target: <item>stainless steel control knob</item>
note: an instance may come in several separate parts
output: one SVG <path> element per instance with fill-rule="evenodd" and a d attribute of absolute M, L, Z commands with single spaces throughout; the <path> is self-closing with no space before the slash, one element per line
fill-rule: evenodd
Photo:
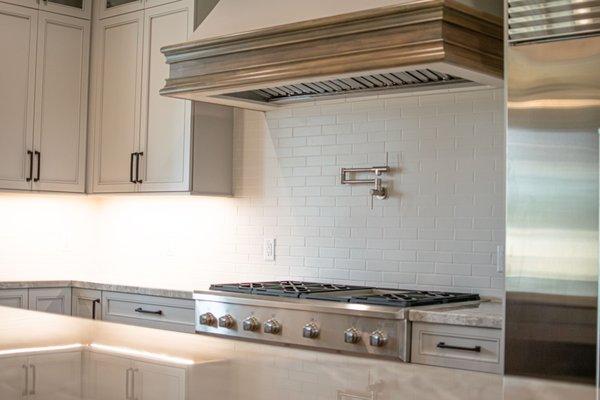
<path fill-rule="evenodd" d="M 218 326 L 224 328 L 229 329 L 233 328 L 235 324 L 235 320 L 231 315 L 227 314 L 228 315 L 221 316 L 218 321 Z"/>
<path fill-rule="evenodd" d="M 255 317 L 251 316 L 243 320 L 242 324 L 244 332 L 245 331 L 255 331 L 259 329 L 260 325 L 259 320 Z"/>
<path fill-rule="evenodd" d="M 210 312 L 200 315 L 199 320 L 199 321 L 201 325 L 204 325 L 211 326 L 215 324 L 216 320 L 215 316 L 211 313 Z"/>
<path fill-rule="evenodd" d="M 279 334 L 281 331 L 281 326 L 277 320 L 273 319 L 269 319 L 269 320 L 265 322 L 263 327 L 264 333 L 273 334 Z"/>
<path fill-rule="evenodd" d="M 378 330 L 371 333 L 369 341 L 370 345 L 376 347 L 380 347 L 386 344 L 387 338 L 383 332 Z"/>
<path fill-rule="evenodd" d="M 312 322 L 310 323 L 309 323 L 304 326 L 302 334 L 304 338 L 314 339 L 318 337 L 320 332 L 319 328 L 316 323 Z"/>
<path fill-rule="evenodd" d="M 344 341 L 347 343 L 354 344 L 358 343 L 361 339 L 361 334 L 357 329 L 353 328 L 348 328 L 344 333 Z"/>

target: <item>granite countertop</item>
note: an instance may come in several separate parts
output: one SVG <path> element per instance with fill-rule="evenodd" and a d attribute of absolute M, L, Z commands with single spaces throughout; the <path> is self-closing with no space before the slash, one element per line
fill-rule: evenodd
<path fill-rule="evenodd" d="M 460 305 L 454 304 L 449 304 L 428 306 L 411 309 L 408 315 L 409 320 L 415 322 L 423 322 L 489 328 L 502 329 L 504 308 L 501 302 L 495 301 L 483 301 Z M 54 280 L 52 281 L 12 281 L 0 282 L 0 289 L 22 289 L 67 287 L 126 293 L 182 299 L 193 299 L 193 291 L 173 289 L 131 286 L 123 284 L 117 284 L 70 280 Z"/>
<path fill-rule="evenodd" d="M 51 281 L 10 281 L 0 282 L 0 289 L 24 289 L 47 288 L 56 288 L 67 287 L 126 293 L 182 299 L 193 299 L 193 291 L 160 288 L 142 287 L 119 284 L 103 283 L 83 281 L 59 280 Z"/>
<path fill-rule="evenodd" d="M 504 305 L 498 301 L 483 301 L 480 302 L 462 305 L 450 304 L 421 307 L 409 310 L 409 320 L 415 322 L 423 322 L 476 327 L 502 329 L 503 325 Z"/>

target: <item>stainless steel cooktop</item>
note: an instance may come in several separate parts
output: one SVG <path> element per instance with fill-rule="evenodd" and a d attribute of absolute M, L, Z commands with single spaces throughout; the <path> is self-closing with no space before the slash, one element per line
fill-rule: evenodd
<path fill-rule="evenodd" d="M 410 326 L 406 317 L 409 308 L 428 305 L 461 302 L 473 302 L 479 300 L 478 294 L 379 288 L 297 281 L 271 281 L 212 285 L 209 291 L 197 291 L 194 295 L 196 302 L 196 332 L 243 339 L 257 340 L 270 343 L 299 346 L 334 351 L 392 357 L 407 361 L 410 348 Z"/>

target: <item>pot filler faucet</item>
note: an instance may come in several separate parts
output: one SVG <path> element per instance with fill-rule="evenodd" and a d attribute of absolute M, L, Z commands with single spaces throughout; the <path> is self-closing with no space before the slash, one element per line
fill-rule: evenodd
<path fill-rule="evenodd" d="M 341 168 L 341 184 L 371 184 L 375 186 L 370 191 L 371 199 L 370 204 L 370 208 L 373 209 L 373 199 L 376 198 L 380 200 L 388 199 L 389 193 L 387 188 L 382 185 L 382 180 L 381 175 L 384 173 L 389 173 L 391 169 L 388 165 L 386 153 L 386 166 L 381 166 L 358 168 Z M 349 177 L 349 174 L 355 174 L 358 173 L 371 173 L 375 174 L 375 177 L 371 179 L 353 179 Z"/>

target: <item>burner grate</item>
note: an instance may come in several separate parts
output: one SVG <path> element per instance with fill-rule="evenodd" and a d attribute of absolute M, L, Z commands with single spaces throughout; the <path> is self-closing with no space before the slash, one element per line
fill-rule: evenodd
<path fill-rule="evenodd" d="M 364 287 L 335 284 L 295 281 L 269 281 L 267 282 L 243 283 L 221 284 L 211 285 L 210 290 L 214 290 L 241 293 L 245 293 L 263 295 L 289 297 L 298 297 L 309 294 L 316 293 L 326 293 L 351 290 L 364 289 Z"/>
<path fill-rule="evenodd" d="M 352 303 L 378 305 L 400 306 L 401 307 L 418 306 L 456 302 L 463 301 L 472 301 L 480 299 L 479 295 L 475 294 L 428 291 L 409 291 L 395 290 L 388 293 L 375 295 L 357 296 L 350 297 L 349 302 Z"/>

